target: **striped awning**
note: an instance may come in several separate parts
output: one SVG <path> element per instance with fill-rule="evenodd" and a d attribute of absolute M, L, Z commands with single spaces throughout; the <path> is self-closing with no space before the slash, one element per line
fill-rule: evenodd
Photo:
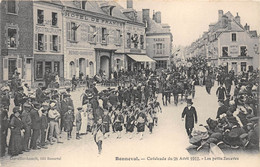
<path fill-rule="evenodd" d="M 146 55 L 140 55 L 128 54 L 129 57 L 138 62 L 156 62 L 156 61 Z"/>

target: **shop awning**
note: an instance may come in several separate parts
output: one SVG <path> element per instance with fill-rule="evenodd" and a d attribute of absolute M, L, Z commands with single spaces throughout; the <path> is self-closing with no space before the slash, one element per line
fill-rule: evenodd
<path fill-rule="evenodd" d="M 128 54 L 129 57 L 138 62 L 157 62 L 146 55 L 138 55 Z"/>

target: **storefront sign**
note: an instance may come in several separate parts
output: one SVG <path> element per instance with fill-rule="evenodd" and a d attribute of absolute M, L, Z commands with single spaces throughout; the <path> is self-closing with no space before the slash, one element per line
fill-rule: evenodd
<path fill-rule="evenodd" d="M 61 29 L 50 27 L 51 28 L 41 26 L 37 26 L 36 24 L 35 29 L 36 33 L 44 33 L 57 34 L 61 34 Z"/>
<path fill-rule="evenodd" d="M 98 23 L 107 24 L 111 25 L 122 26 L 122 23 L 121 23 L 117 21 L 107 20 L 98 18 L 85 15 L 72 12 L 67 12 L 67 11 L 64 13 L 63 14 L 65 17 L 74 18 L 82 20 L 94 22 Z"/>
<path fill-rule="evenodd" d="M 236 45 L 230 45 L 230 56 L 237 56 L 239 53 L 239 47 Z"/>
<path fill-rule="evenodd" d="M 83 51 L 73 50 L 69 50 L 68 53 L 70 55 L 75 55 L 88 56 L 92 56 L 93 54 L 93 52 L 91 51 Z"/>
<path fill-rule="evenodd" d="M 164 38 L 154 38 L 154 40 L 155 42 L 164 41 Z"/>

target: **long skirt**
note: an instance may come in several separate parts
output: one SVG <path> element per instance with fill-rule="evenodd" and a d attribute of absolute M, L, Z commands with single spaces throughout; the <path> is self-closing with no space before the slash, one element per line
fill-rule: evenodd
<path fill-rule="evenodd" d="M 79 132 L 80 133 L 82 133 L 83 134 L 87 132 L 87 128 L 88 122 L 87 123 L 88 119 L 87 113 L 83 113 L 82 111 L 81 116 L 82 119 L 81 124 L 81 128 Z"/>
<path fill-rule="evenodd" d="M 8 154 L 13 155 L 11 156 L 17 155 L 21 153 L 22 153 L 22 141 L 21 132 L 19 131 L 13 131 L 12 129 L 11 134 L 10 141 L 9 143 Z"/>

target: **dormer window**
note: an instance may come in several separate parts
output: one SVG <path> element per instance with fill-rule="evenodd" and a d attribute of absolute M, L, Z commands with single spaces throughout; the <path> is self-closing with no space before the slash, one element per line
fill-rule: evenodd
<path fill-rule="evenodd" d="M 112 16 L 113 9 L 115 6 L 110 4 L 107 2 L 100 4 L 101 9 L 106 13 L 111 16 Z"/>
<path fill-rule="evenodd" d="M 83 0 L 81 3 L 82 10 L 83 8 L 85 11 L 86 7 L 86 3 L 88 2 Z"/>

